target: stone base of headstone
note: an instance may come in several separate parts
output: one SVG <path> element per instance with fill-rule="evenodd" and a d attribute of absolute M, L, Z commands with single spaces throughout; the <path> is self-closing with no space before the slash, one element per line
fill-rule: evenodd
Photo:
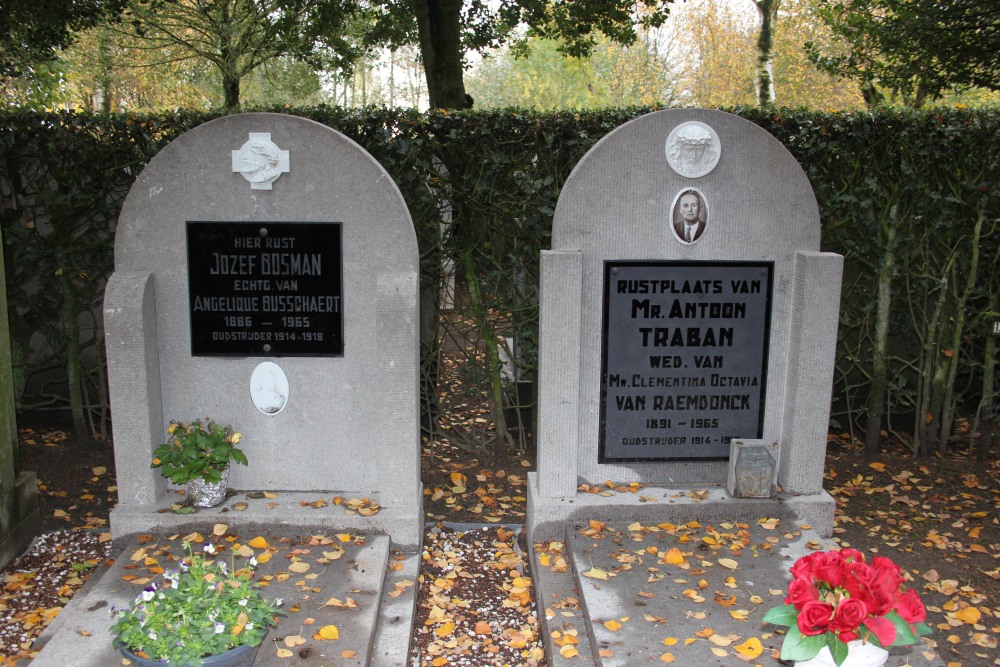
<path fill-rule="evenodd" d="M 201 523 L 225 523 L 234 529 L 264 525 L 276 528 L 299 528 L 341 532 L 350 531 L 391 536 L 394 547 L 408 552 L 420 550 L 423 536 L 422 526 L 413 521 L 414 504 L 382 506 L 377 496 L 356 491 L 324 492 L 279 492 L 264 494 L 239 492 L 232 494 L 218 507 L 197 509 L 195 514 L 177 513 L 177 509 L 185 505 L 185 495 L 176 491 L 169 491 L 154 502 L 142 505 L 119 505 L 111 511 L 110 520 L 111 531 L 116 539 L 150 531 L 172 531 L 195 520 Z M 379 510 L 367 517 L 351 510 L 344 504 L 352 499 L 367 499 L 379 504 Z M 422 496 L 416 502 L 417 516 L 422 516 Z M 338 497 L 344 500 L 338 504 L 334 499 Z"/>
<path fill-rule="evenodd" d="M 41 522 L 40 512 L 37 495 L 37 480 L 35 472 L 19 472 L 12 488 L 5 491 L 0 501 L 0 520 L 2 524 L 0 531 L 0 568 L 4 567 L 24 552 L 38 532 Z"/>
<path fill-rule="evenodd" d="M 594 520 L 608 523 L 637 521 L 657 523 L 666 522 L 685 523 L 692 520 L 704 521 L 722 521 L 731 520 L 756 521 L 763 517 L 772 517 L 800 525 L 806 525 L 818 535 L 828 537 L 832 535 L 835 501 L 826 491 L 813 495 L 797 495 L 780 494 L 774 498 L 732 498 L 723 486 L 678 487 L 649 485 L 638 487 L 635 493 L 606 490 L 604 495 L 581 491 L 570 497 L 545 497 L 538 493 L 538 473 L 528 473 L 527 530 L 529 543 L 560 538 L 568 523 Z"/>

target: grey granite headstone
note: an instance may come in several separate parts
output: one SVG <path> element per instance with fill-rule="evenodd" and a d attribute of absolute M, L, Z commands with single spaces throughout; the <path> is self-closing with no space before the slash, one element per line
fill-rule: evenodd
<path fill-rule="evenodd" d="M 226 520 L 338 527 L 388 533 L 397 545 L 418 545 L 422 531 L 418 417 L 418 249 L 407 207 L 390 176 L 370 155 L 342 134 L 312 121 L 281 114 L 241 114 L 213 120 L 177 138 L 150 162 L 132 187 L 120 216 L 115 249 L 115 270 L 107 288 L 104 308 L 119 496 L 110 524 L 116 537 L 180 521 L 164 510 L 179 498 L 150 464 L 152 449 L 165 441 L 168 422 L 210 418 L 240 430 L 250 466 L 232 466 L 230 487 L 273 495 Z M 381 510 L 363 517 L 332 501 L 335 496 L 377 502 Z"/>
<path fill-rule="evenodd" d="M 793 517 L 827 535 L 832 530 L 833 500 L 821 489 L 838 317 L 842 257 L 819 251 L 820 227 L 817 203 L 806 175 L 788 151 L 768 133 L 744 119 L 714 110 L 678 109 L 647 114 L 614 130 L 583 156 L 563 187 L 555 214 L 552 249 L 542 253 L 541 278 L 538 471 L 529 476 L 529 531 L 533 539 L 559 539 L 566 521 L 659 519 Z M 782 493 L 775 499 L 736 499 L 726 493 L 730 446 L 736 440 L 778 442 L 777 477 Z M 608 482 L 641 484 L 639 493 L 586 493 Z"/>

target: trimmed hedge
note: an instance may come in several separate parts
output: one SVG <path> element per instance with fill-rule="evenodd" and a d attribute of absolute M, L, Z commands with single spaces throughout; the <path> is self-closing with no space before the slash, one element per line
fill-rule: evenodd
<path fill-rule="evenodd" d="M 761 126 L 783 143 L 804 166 L 822 209 L 823 248 L 847 257 L 835 394 L 837 419 L 845 430 L 871 424 L 906 430 L 922 452 L 943 447 L 957 413 L 993 415 L 992 343 L 1000 281 L 997 268 L 1000 209 L 1000 113 L 996 110 L 893 110 L 845 113 L 739 108 L 728 110 Z M 518 361 L 527 377 L 533 368 L 538 254 L 547 245 L 559 190 L 574 165 L 594 143 L 618 125 L 654 109 L 636 108 L 581 112 L 540 113 L 512 110 L 443 114 L 394 109 L 319 108 L 254 110 L 302 115 L 340 131 L 368 150 L 395 178 L 411 210 L 422 252 L 421 280 L 427 296 L 436 296 L 447 278 L 441 260 L 451 258 L 468 296 L 463 303 L 487 346 L 483 385 L 501 422 L 498 346 L 506 334 L 519 339 Z M 219 114 L 194 112 L 104 115 L 10 111 L 0 113 L 0 220 L 4 241 L 18 399 L 30 377 L 56 366 L 66 368 L 80 405 L 106 406 L 100 362 L 81 364 L 79 341 L 100 350 L 100 322 L 89 313 L 99 312 L 104 282 L 112 269 L 114 226 L 123 197 L 143 165 L 173 138 Z M 441 335 L 428 334 L 425 358 L 433 362 Z M 882 418 L 900 411 L 921 416 L 901 424 Z M 435 363 L 427 363 L 432 382 L 436 377 Z M 443 210 L 451 220 L 442 228 Z"/>

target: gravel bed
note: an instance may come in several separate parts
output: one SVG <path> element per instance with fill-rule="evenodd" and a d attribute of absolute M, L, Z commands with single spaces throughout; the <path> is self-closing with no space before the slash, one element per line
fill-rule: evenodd
<path fill-rule="evenodd" d="M 520 549 L 517 545 L 518 533 L 503 526 L 489 526 L 467 531 L 454 530 L 438 524 L 427 531 L 423 553 L 411 661 L 413 667 L 434 667 L 453 666 L 484 667 L 488 666 L 535 667 L 544 664 L 544 649 L 540 640 L 533 585 Z"/>
<path fill-rule="evenodd" d="M 2 571 L 3 591 L 0 597 L 0 665 L 13 665 L 20 659 L 33 657 L 32 643 L 58 615 L 74 594 L 84 584 L 96 567 L 109 559 L 111 554 L 111 541 L 103 534 L 86 530 L 60 530 L 39 535 L 27 552 Z"/>

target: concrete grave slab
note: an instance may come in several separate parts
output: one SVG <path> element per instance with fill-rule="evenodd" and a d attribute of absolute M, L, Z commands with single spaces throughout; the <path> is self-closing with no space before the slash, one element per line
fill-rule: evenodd
<path fill-rule="evenodd" d="M 257 526 L 238 531 L 241 543 L 261 535 L 277 551 L 272 559 L 257 566 L 255 580 L 266 582 L 264 593 L 269 599 L 282 598 L 287 615 L 271 630 L 259 650 L 254 666 L 288 665 L 288 659 L 278 658 L 276 649 L 284 646 L 281 639 L 292 634 L 306 637 L 306 643 L 296 647 L 295 665 L 401 665 L 400 658 L 407 656 L 416 594 L 417 555 L 394 552 L 387 536 L 351 534 L 347 542 L 318 530 L 315 534 L 328 542 L 310 546 L 311 534 Z M 162 566 L 169 565 L 169 555 L 183 556 L 182 537 L 195 532 L 210 536 L 213 527 L 209 524 L 178 526 L 175 533 L 151 533 L 142 539 L 130 539 L 118 553 L 115 564 L 75 597 L 39 642 L 44 647 L 31 664 L 39 666 L 105 667 L 121 664 L 123 658 L 111 645 L 111 608 L 125 608 L 142 590 L 149 573 L 141 567 L 136 568 L 131 556 L 141 549 L 155 556 Z M 306 550 L 300 557 L 311 565 L 309 573 L 299 574 L 288 572 L 292 548 Z M 341 638 L 335 641 L 314 639 L 315 629 L 328 624 L 337 625 Z M 349 608 L 325 605 L 332 597 L 342 601 L 352 598 L 358 606 Z M 323 550 L 343 551 L 341 556 L 320 564 Z M 231 555 L 223 550 L 219 557 L 228 559 Z M 306 618 L 314 619 L 310 625 L 303 624 Z M 343 651 L 354 652 L 346 659 Z"/>
<path fill-rule="evenodd" d="M 744 664 L 777 665 L 782 638 L 777 627 L 760 622 L 766 610 L 783 603 L 792 562 L 816 548 L 836 548 L 814 531 L 772 519 L 685 525 L 681 524 L 579 524 L 568 526 L 565 537 L 554 551 L 550 543 L 537 550 L 533 561 L 544 634 L 549 639 L 550 665 L 628 666 L 646 664 Z M 944 663 L 925 643 L 891 649 L 889 667 L 942 667 Z M 753 637 L 761 642 L 762 652 L 751 660 L 744 660 L 737 649 Z M 560 653 L 567 644 L 574 647 L 579 655 Z"/>

